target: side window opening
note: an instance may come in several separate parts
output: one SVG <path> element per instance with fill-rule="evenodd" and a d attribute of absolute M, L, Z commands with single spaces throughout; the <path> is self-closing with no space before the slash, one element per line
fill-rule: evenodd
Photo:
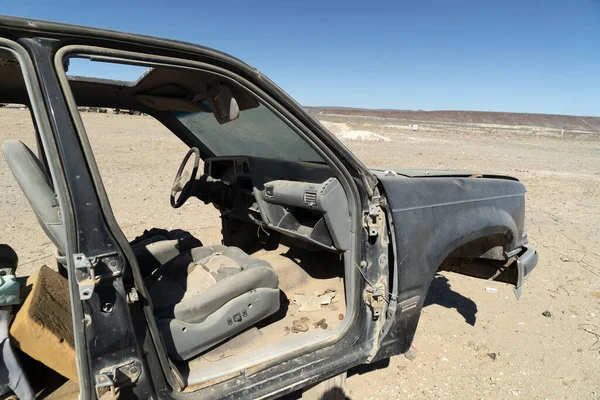
<path fill-rule="evenodd" d="M 157 229 L 164 230 L 182 229 L 196 236 L 211 231 L 219 233 L 220 225 L 216 209 L 201 222 L 195 223 L 194 212 L 205 205 L 189 202 L 174 212 L 169 205 L 169 192 L 182 156 L 188 149 L 187 145 L 153 116 L 139 110 L 94 103 L 77 97 L 78 89 L 72 85 L 79 112 L 116 220 L 127 238 L 131 241 L 145 239 L 144 232 Z M 127 86 L 134 85 L 149 69 L 145 67 L 92 61 L 85 59 L 74 58 L 69 60 L 68 78 L 70 82 L 88 81 L 93 91 L 94 82 L 112 82 Z"/>

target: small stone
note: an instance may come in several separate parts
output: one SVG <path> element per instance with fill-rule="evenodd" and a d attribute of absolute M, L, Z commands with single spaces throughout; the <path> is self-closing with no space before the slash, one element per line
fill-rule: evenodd
<path fill-rule="evenodd" d="M 551 312 L 547 311 L 545 311 L 541 314 L 545 317 L 549 317 L 548 318 L 552 316 Z"/>
<path fill-rule="evenodd" d="M 497 357 L 497 354 L 495 353 L 487 353 L 487 354 L 491 359 L 495 361 Z"/>
<path fill-rule="evenodd" d="M 569 258 L 565 256 L 561 256 L 561 258 L 560 258 L 562 262 L 570 262 L 570 258 Z"/>
<path fill-rule="evenodd" d="M 339 314 L 338 317 L 339 320 L 343 320 L 344 318 L 344 314 Z"/>
<path fill-rule="evenodd" d="M 416 359 L 417 355 L 417 351 L 415 348 L 411 347 L 406 353 L 404 353 L 405 358 L 410 359 L 408 360 L 413 361 Z"/>
<path fill-rule="evenodd" d="M 325 329 L 329 328 L 328 327 L 327 323 L 324 322 L 320 324 L 320 327 L 325 330 Z"/>

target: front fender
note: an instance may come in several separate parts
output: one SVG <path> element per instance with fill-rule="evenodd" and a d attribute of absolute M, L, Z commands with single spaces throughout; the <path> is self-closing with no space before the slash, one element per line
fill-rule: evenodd
<path fill-rule="evenodd" d="M 525 186 L 514 180 L 475 178 L 440 177 L 409 178 L 393 175 L 378 174 L 386 198 L 393 225 L 395 270 L 394 274 L 393 293 L 396 297 L 387 315 L 392 322 L 380 337 L 379 350 L 374 360 L 384 358 L 407 351 L 411 345 L 429 286 L 440 264 L 451 252 L 472 241 L 488 237 L 508 253 L 523 246 L 524 204 Z"/>

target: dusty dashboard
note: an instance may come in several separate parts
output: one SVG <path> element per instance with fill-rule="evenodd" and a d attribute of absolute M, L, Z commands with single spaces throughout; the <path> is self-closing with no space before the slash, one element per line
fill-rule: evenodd
<path fill-rule="evenodd" d="M 245 158 L 215 158 L 206 160 L 204 167 L 204 173 L 212 178 L 217 179 L 230 183 L 235 183 L 240 190 L 249 192 L 251 193 L 253 189 L 250 167 L 250 161 Z"/>
<path fill-rule="evenodd" d="M 333 175 L 333 171 L 325 164 L 298 162 L 242 156 L 238 157 L 216 157 L 205 160 L 204 173 L 215 179 L 219 179 L 235 187 L 238 193 L 234 206 L 229 209 L 218 208 L 226 216 L 247 222 L 252 222 L 279 232 L 284 235 L 333 251 L 347 250 L 349 245 L 350 218 L 346 195 L 340 183 Z"/>

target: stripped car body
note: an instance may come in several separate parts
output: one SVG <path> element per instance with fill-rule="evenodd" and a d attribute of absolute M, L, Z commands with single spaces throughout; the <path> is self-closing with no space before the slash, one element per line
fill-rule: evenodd
<path fill-rule="evenodd" d="M 316 120 L 259 71 L 226 54 L 195 45 L 161 39 L 59 24 L 4 17 L 0 19 L 0 46 L 19 60 L 24 79 L 3 79 L 0 102 L 27 104 L 35 115 L 40 158 L 51 178 L 64 229 L 64 266 L 68 270 L 81 398 L 95 398 L 113 390 L 143 398 L 268 398 L 286 394 L 347 371 L 351 367 L 405 353 L 411 345 L 428 288 L 437 270 L 445 268 L 472 275 L 504 281 L 515 285 L 517 295 L 538 261 L 535 251 L 527 248 L 524 232 L 525 187 L 514 178 L 461 172 L 369 169 Z M 254 219 L 243 223 L 286 236 L 295 244 L 301 243 L 338 254 L 343 261 L 347 313 L 336 330 L 308 341 L 292 340 L 278 350 L 259 352 L 233 367 L 198 369 L 194 380 L 183 378 L 174 362 L 194 356 L 170 348 L 157 324 L 152 298 L 146 286 L 141 263 L 114 218 L 77 106 L 124 108 L 146 113 L 160 121 L 193 150 L 187 155 L 181 168 L 190 157 L 202 158 L 206 165 L 229 162 L 237 172 L 237 160 L 246 160 L 252 171 L 251 188 L 242 194 L 253 203 L 244 209 Z M 215 77 L 231 86 L 217 95 L 239 99 L 230 109 L 232 121 L 254 106 L 241 100 L 248 96 L 277 116 L 324 161 L 320 163 L 274 160 L 238 154 L 233 158 L 219 155 L 191 128 L 164 111 L 185 111 L 200 95 L 192 91 L 175 100 L 159 96 L 160 105 L 153 104 L 158 92 L 147 90 L 157 75 L 175 80 L 176 73 L 159 75 L 161 71 L 201 71 L 191 78 L 212 84 Z M 69 78 L 65 75 L 68 57 L 81 57 L 99 61 L 149 66 L 154 69 L 134 84 Z M 226 196 L 210 196 L 226 221 L 247 218 L 221 203 Z M 296 206 L 317 214 L 318 223 L 299 225 L 303 212 L 292 216 Z M 224 244 L 235 236 L 224 222 Z M 104 306 L 106 296 L 114 299 L 109 313 Z M 340 214 L 333 204 L 343 204 L 349 212 Z M 340 193 L 326 207 L 325 195 Z M 219 178 L 206 166 L 206 175 L 213 180 Z M 265 171 L 282 171 L 274 178 Z"/>

